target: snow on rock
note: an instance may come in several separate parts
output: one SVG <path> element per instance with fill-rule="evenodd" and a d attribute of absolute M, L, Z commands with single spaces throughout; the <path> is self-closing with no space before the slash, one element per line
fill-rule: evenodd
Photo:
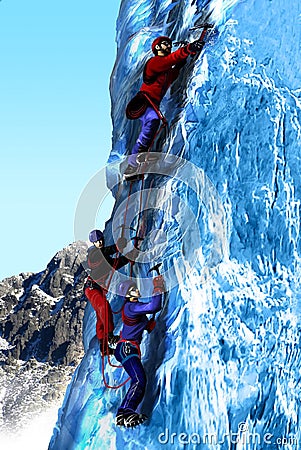
<path fill-rule="evenodd" d="M 0 350 L 7 350 L 11 348 L 13 347 L 9 344 L 9 342 L 4 339 L 0 337 Z"/>
<path fill-rule="evenodd" d="M 87 303 L 83 295 L 83 284 L 86 276 L 78 256 L 86 254 L 87 245 L 78 241 L 56 254 L 45 270 L 37 274 L 25 273 L 1 281 L 0 286 L 1 299 L 0 310 L 0 431 L 1 449 L 4 442 L 9 442 L 5 448 L 17 449 L 22 439 L 22 448 L 46 448 L 54 425 L 53 410 L 57 411 L 62 401 L 67 386 L 83 354 L 82 331 L 84 312 Z M 37 427 L 44 414 L 51 407 L 52 422 L 48 426 L 44 439 L 43 447 L 38 432 L 34 433 L 37 441 L 32 443 L 32 447 L 24 440 L 33 429 L 33 422 Z"/>

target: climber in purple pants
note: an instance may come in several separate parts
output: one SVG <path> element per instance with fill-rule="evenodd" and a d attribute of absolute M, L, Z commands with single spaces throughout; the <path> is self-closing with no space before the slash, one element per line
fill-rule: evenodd
<path fill-rule="evenodd" d="M 120 362 L 131 379 L 131 384 L 118 410 L 116 417 L 116 426 L 134 427 L 144 422 L 147 418 L 144 414 L 140 414 L 136 411 L 144 396 L 146 384 L 146 375 L 141 361 L 140 346 L 144 329 L 151 333 L 155 325 L 155 319 L 148 319 L 146 314 L 154 314 L 161 309 L 162 294 L 165 290 L 163 277 L 160 275 L 153 279 L 154 288 L 151 302 L 145 303 L 139 301 L 140 295 L 139 290 L 134 282 L 130 280 L 124 281 L 119 288 L 119 295 L 123 297 L 125 302 L 122 311 L 122 316 L 123 326 L 121 336 L 115 351 L 115 357 Z"/>
<path fill-rule="evenodd" d="M 145 392 L 146 382 L 146 377 L 144 369 L 141 362 L 139 350 L 137 346 L 129 342 L 118 343 L 115 351 L 115 357 L 123 366 L 125 370 L 129 375 L 132 381 L 129 389 L 118 410 L 119 415 L 125 412 L 135 413 L 137 407 L 142 400 Z"/>
<path fill-rule="evenodd" d="M 194 55 L 201 52 L 204 46 L 204 41 L 197 40 L 182 47 L 171 53 L 172 45 L 172 41 L 170 37 L 166 36 L 159 36 L 152 42 L 152 50 L 155 55 L 146 62 L 143 73 L 143 82 L 138 93 L 132 99 L 128 104 L 126 108 L 126 114 L 128 119 L 133 120 L 140 118 L 142 121 L 142 130 L 130 155 L 128 162 L 128 166 L 124 173 L 124 179 L 130 181 L 138 175 L 138 165 L 136 162 L 136 154 L 142 152 L 148 152 L 155 137 L 160 124 L 160 119 L 164 119 L 160 112 L 160 103 L 173 82 L 178 78 L 181 69 L 184 65 L 189 55 Z"/>
<path fill-rule="evenodd" d="M 137 167 L 136 156 L 139 152 L 144 151 L 146 152 L 150 146 L 158 129 L 160 124 L 160 120 L 158 115 L 156 111 L 150 106 L 148 106 L 144 114 L 140 118 L 142 124 L 141 131 L 137 140 L 132 150 L 132 152 L 128 159 L 128 163 L 130 166 Z"/>

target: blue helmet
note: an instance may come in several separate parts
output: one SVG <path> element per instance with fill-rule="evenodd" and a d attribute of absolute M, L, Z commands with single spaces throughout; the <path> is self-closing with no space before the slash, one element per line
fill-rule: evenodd
<path fill-rule="evenodd" d="M 104 240 L 104 236 L 102 232 L 100 230 L 96 229 L 94 230 L 92 230 L 89 234 L 89 239 L 91 243 L 92 243 L 96 242 L 100 240 Z"/>
<path fill-rule="evenodd" d="M 136 283 L 130 280 L 126 280 L 121 283 L 118 290 L 118 295 L 125 297 L 126 296 L 128 292 L 131 287 L 137 287 Z"/>

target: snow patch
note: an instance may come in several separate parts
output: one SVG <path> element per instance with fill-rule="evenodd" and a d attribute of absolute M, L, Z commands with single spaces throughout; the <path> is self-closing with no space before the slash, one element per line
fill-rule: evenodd
<path fill-rule="evenodd" d="M 13 346 L 7 341 L 1 337 L 0 338 L 0 350 L 8 350 L 14 347 L 15 346 Z"/>
<path fill-rule="evenodd" d="M 47 450 L 50 439 L 57 417 L 57 412 L 60 405 L 56 405 L 37 416 L 33 416 L 30 425 L 23 429 L 21 428 L 19 432 L 11 434 L 0 432 L 0 436 L 1 448 L 7 450 Z"/>

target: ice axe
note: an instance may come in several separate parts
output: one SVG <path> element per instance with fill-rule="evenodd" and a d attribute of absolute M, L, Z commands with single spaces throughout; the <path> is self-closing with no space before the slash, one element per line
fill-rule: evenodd
<path fill-rule="evenodd" d="M 129 227 L 124 224 L 120 225 L 116 228 L 117 231 L 120 227 L 122 229 L 121 233 L 121 237 L 125 236 L 124 235 L 125 228 L 126 229 L 127 229 L 131 230 L 136 231 L 133 227 Z"/>
<path fill-rule="evenodd" d="M 204 47 L 205 43 L 205 41 L 204 40 L 208 30 L 214 28 L 214 25 L 210 23 L 203 23 L 205 24 L 194 26 L 196 27 L 190 28 L 190 31 L 198 30 L 199 29 L 203 29 L 203 30 L 200 37 L 196 40 L 202 43 L 202 47 Z M 185 46 L 189 44 L 189 41 L 185 40 L 181 40 L 174 43 L 176 45 L 181 46 Z M 198 56 L 198 55 L 199 54 L 195 55 Z"/>
<path fill-rule="evenodd" d="M 203 30 L 199 39 L 197 40 L 202 41 L 203 41 L 208 30 L 215 27 L 214 26 L 214 25 L 210 23 L 206 23 L 202 25 L 198 25 L 190 29 L 192 31 L 199 29 L 203 29 Z"/>
<path fill-rule="evenodd" d="M 190 31 L 194 31 L 199 29 L 203 29 L 203 31 L 200 38 L 201 40 L 203 36 L 204 37 L 208 29 L 213 28 L 214 28 L 214 24 L 207 22 L 202 24 L 194 26 L 195 27 L 190 28 Z"/>
<path fill-rule="evenodd" d="M 157 263 L 157 264 L 148 270 L 147 274 L 148 274 L 153 271 L 155 271 L 159 277 L 160 273 L 159 269 L 162 264 L 163 263 Z M 153 313 L 152 318 L 153 321 L 155 318 L 156 313 Z"/>
<path fill-rule="evenodd" d="M 121 225 L 117 227 L 117 229 L 121 228 L 121 230 L 122 228 L 121 237 L 124 237 L 124 233 L 125 229 L 132 230 L 130 231 L 135 231 L 137 233 L 136 229 L 130 226 L 131 227 L 129 227 L 124 224 Z M 136 235 L 131 239 L 134 239 L 135 242 L 135 246 L 139 241 L 141 241 L 145 238 L 140 237 Z"/>
<path fill-rule="evenodd" d="M 203 41 L 207 32 L 209 28 L 214 28 L 214 24 L 209 22 L 211 14 L 212 16 L 213 10 L 209 12 L 207 12 L 203 10 L 196 20 L 196 22 L 194 23 L 201 22 L 189 29 L 189 31 L 193 31 L 201 29 L 203 29 L 203 30 L 199 39 L 196 40 L 201 41 Z M 189 40 L 182 40 L 174 43 L 174 45 L 179 45 L 184 46 L 189 44 Z"/>
<path fill-rule="evenodd" d="M 162 264 L 163 263 L 159 263 L 157 264 L 148 270 L 147 274 L 148 274 L 153 271 L 157 271 L 156 272 L 159 277 L 160 273 L 159 269 Z"/>

